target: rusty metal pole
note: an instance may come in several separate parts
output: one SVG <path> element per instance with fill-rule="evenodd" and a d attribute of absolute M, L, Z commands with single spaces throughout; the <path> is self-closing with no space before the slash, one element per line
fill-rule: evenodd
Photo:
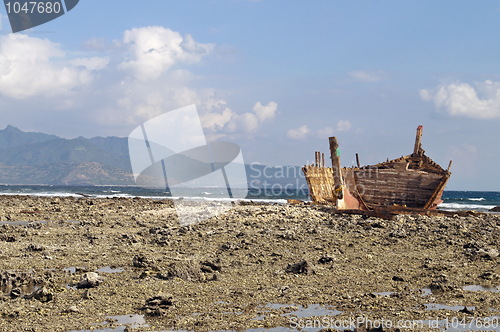
<path fill-rule="evenodd" d="M 338 199 L 343 199 L 342 184 L 341 176 L 340 161 L 340 151 L 339 153 L 337 138 L 335 137 L 330 137 L 329 139 L 330 151 L 332 162 L 333 173 L 334 187 L 334 192 Z"/>

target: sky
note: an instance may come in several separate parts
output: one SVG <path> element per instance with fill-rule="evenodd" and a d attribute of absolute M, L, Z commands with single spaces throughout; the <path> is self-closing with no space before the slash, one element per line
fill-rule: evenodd
<path fill-rule="evenodd" d="M 328 153 L 328 136 L 335 136 L 339 139 L 342 166 L 353 166 L 357 152 L 363 165 L 372 164 L 412 153 L 417 125 L 424 125 L 422 145 L 427 155 L 445 168 L 453 160 L 448 190 L 483 190 L 500 191 L 500 129 L 500 5 L 497 1 L 427 0 L 410 1 L 264 0 L 212 0 L 198 1 L 140 0 L 81 0 L 75 8 L 59 18 L 29 30 L 12 34 L 4 6 L 0 10 L 0 128 L 12 125 L 26 131 L 44 132 L 68 138 L 102 136 L 126 137 L 141 123 L 171 110 L 195 104 L 199 112 L 205 132 L 210 139 L 238 143 L 246 163 L 256 162 L 268 165 L 303 165 L 312 161 L 316 150 Z"/>

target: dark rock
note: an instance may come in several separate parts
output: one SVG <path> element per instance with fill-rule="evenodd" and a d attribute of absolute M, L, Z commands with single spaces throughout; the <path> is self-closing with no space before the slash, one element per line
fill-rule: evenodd
<path fill-rule="evenodd" d="M 445 284 L 444 282 L 438 280 L 434 280 L 429 286 L 429 290 L 430 289 L 432 293 L 440 293 L 453 290 L 453 287 L 450 286 Z"/>
<path fill-rule="evenodd" d="M 27 298 L 33 298 L 43 303 L 45 303 L 51 301 L 53 298 L 54 293 L 45 287 L 41 287 L 33 292 L 32 294 L 27 296 Z"/>
<path fill-rule="evenodd" d="M 22 292 L 21 289 L 17 288 L 15 288 L 10 291 L 9 296 L 13 299 L 18 298 L 22 296 Z"/>
<path fill-rule="evenodd" d="M 405 281 L 404 278 L 403 278 L 399 276 L 393 276 L 392 279 L 392 281 L 403 282 Z"/>
<path fill-rule="evenodd" d="M 211 261 L 205 261 L 201 262 L 201 271 L 207 273 L 211 273 L 219 271 L 221 271 L 222 267 L 221 267 L 220 263 L 216 263 Z"/>
<path fill-rule="evenodd" d="M 40 245 L 30 244 L 26 249 L 27 251 L 36 252 L 42 251 L 46 249 L 44 247 Z"/>
<path fill-rule="evenodd" d="M 135 257 L 134 255 L 132 262 L 134 267 L 143 268 L 151 267 L 154 265 L 154 261 L 142 255 L 136 255 Z"/>
<path fill-rule="evenodd" d="M 15 242 L 16 240 L 15 236 L 3 234 L 0 234 L 0 241 L 11 242 Z"/>
<path fill-rule="evenodd" d="M 288 273 L 301 274 L 314 274 L 315 272 L 313 266 L 305 260 L 302 261 L 297 263 L 291 264 L 287 266 L 285 271 Z"/>
<path fill-rule="evenodd" d="M 500 206 L 495 206 L 497 207 L 494 207 L 488 211 L 495 212 L 500 212 Z"/>
<path fill-rule="evenodd" d="M 146 300 L 145 305 L 142 309 L 146 312 L 147 315 L 154 316 L 163 316 L 168 309 L 174 305 L 174 303 L 172 295 L 159 294 L 159 295 L 150 298 Z"/>
<path fill-rule="evenodd" d="M 328 256 L 324 256 L 319 259 L 318 258 L 318 263 L 320 264 L 324 264 L 333 263 L 334 259 L 332 257 Z"/>
<path fill-rule="evenodd" d="M 85 299 L 93 299 L 93 297 L 91 293 L 90 289 L 86 289 L 82 294 L 82 298 Z"/>
<path fill-rule="evenodd" d="M 467 314 L 473 314 L 474 312 L 470 310 L 465 306 L 464 307 L 464 308 L 460 310 L 459 311 L 459 312 Z"/>
<path fill-rule="evenodd" d="M 479 278 L 486 280 L 496 280 L 500 279 L 500 276 L 497 274 L 491 271 L 487 271 L 480 275 Z"/>
<path fill-rule="evenodd" d="M 33 271 L 24 272 L 26 271 L 7 270 L 0 272 L 0 287 L 5 288 L 9 288 L 9 289 L 18 287 L 22 286 L 38 284 L 41 282 L 40 278 L 36 277 Z"/>

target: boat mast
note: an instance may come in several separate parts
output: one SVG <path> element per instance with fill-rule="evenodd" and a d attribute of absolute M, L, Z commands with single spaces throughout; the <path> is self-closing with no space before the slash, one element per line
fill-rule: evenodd
<path fill-rule="evenodd" d="M 334 185 L 334 193 L 338 200 L 343 199 L 342 182 L 340 164 L 340 151 L 338 147 L 337 137 L 330 137 L 329 139 L 330 151 L 332 162 L 333 175 Z"/>

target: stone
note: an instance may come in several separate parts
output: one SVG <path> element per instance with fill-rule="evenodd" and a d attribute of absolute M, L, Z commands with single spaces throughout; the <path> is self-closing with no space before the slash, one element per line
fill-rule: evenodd
<path fill-rule="evenodd" d="M 55 295 L 49 289 L 45 287 L 41 287 L 33 292 L 31 295 L 27 296 L 29 298 L 33 298 L 43 303 L 51 301 L 53 299 L 53 295 Z"/>
<path fill-rule="evenodd" d="M 327 256 L 322 256 L 322 257 L 318 259 L 318 263 L 320 264 L 324 264 L 333 263 L 334 261 L 333 257 Z"/>
<path fill-rule="evenodd" d="M 132 262 L 134 267 L 142 268 L 153 267 L 154 263 L 152 260 L 142 255 L 137 255 L 133 257 Z"/>
<path fill-rule="evenodd" d="M 499 256 L 499 251 L 493 248 L 482 248 L 484 249 L 479 249 L 477 253 L 481 258 L 489 259 L 492 260 Z"/>
<path fill-rule="evenodd" d="M 145 305 L 143 309 L 148 315 L 155 316 L 163 316 L 169 308 L 174 305 L 173 297 L 169 294 L 158 294 L 158 295 L 150 298 L 145 301 Z"/>
<path fill-rule="evenodd" d="M 302 261 L 297 263 L 292 264 L 288 264 L 287 268 L 286 268 L 285 272 L 289 273 L 300 274 L 314 274 L 315 272 L 313 266 L 305 260 Z"/>
<path fill-rule="evenodd" d="M 94 272 L 88 272 L 83 274 L 80 281 L 77 285 L 77 288 L 92 288 L 97 286 L 103 282 L 103 277 L 101 277 L 98 273 Z"/>

